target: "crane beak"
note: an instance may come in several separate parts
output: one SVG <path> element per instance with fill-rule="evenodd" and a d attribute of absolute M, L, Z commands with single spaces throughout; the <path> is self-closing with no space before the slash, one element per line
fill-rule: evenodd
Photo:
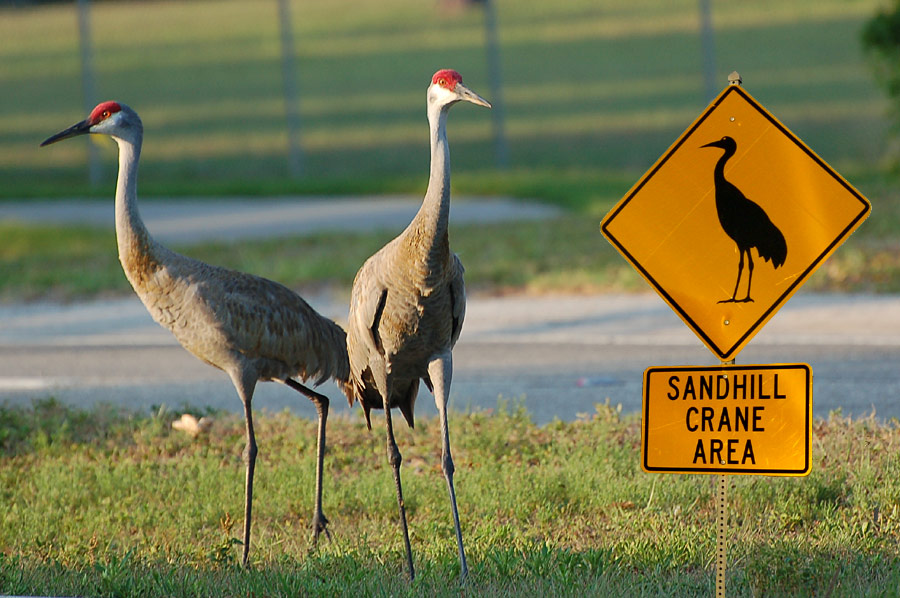
<path fill-rule="evenodd" d="M 69 138 L 89 133 L 92 125 L 88 118 L 46 139 L 39 145 L 42 147 Z"/>
<path fill-rule="evenodd" d="M 454 89 L 455 93 L 463 100 L 470 102 L 474 104 L 490 108 L 492 107 L 489 102 L 471 90 L 461 83 L 457 83 Z"/>
<path fill-rule="evenodd" d="M 699 147 L 703 148 L 714 147 L 719 148 L 723 148 L 723 146 L 721 140 L 716 140 L 718 141 L 711 142 L 701 146 Z"/>

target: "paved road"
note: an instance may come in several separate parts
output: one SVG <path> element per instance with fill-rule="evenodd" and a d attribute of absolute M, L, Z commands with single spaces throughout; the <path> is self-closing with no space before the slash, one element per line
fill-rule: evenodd
<path fill-rule="evenodd" d="M 646 367 L 672 365 L 716 365 L 718 361 L 655 294 L 631 296 L 470 297 L 464 329 L 454 354 L 455 366 L 451 402 L 456 409 L 497 407 L 499 397 L 524 404 L 540 424 L 556 418 L 570 420 L 607 400 L 629 412 L 640 409 L 642 372 Z M 0 401 L 23 403 L 51 395 L 70 404 L 119 403 L 141 409 L 164 403 L 174 409 L 189 403 L 238 410 L 240 404 L 225 374 L 200 362 L 180 348 L 169 333 L 153 323 L 136 297 L 68 305 L 38 304 L 0 306 Z M 865 415 L 874 409 L 880 417 L 900 417 L 900 296 L 813 295 L 800 293 L 788 302 L 738 357 L 738 364 L 810 362 L 814 372 L 814 410 L 819 416 L 841 407 L 846 414 Z M 348 198 L 144 202 L 141 209 L 150 230 L 165 242 L 191 243 L 201 240 L 297 234 L 311 230 L 342 229 L 403 228 L 417 208 L 418 198 L 396 197 L 370 201 Z M 80 202 L 0 203 L 0 219 L 91 223 L 112 226 L 112 202 Z M 452 222 L 553 217 L 554 209 L 500 199 L 454 200 Z M 314 408 L 303 398 L 278 384 L 260 384 L 254 405 L 272 410 L 288 408 L 313 418 Z M 318 310 L 341 322 L 346 316 L 346 297 L 322 295 L 308 298 Z M 333 385 L 325 386 L 337 413 L 347 412 L 346 403 Z M 418 413 L 436 413 L 427 390 L 419 397 Z"/>
<path fill-rule="evenodd" d="M 715 365 L 718 361 L 656 295 L 631 296 L 471 297 L 464 329 L 456 349 L 451 403 L 456 409 L 497 407 L 499 397 L 524 404 L 538 422 L 573 419 L 607 400 L 629 412 L 640 409 L 642 372 L 646 367 L 669 365 Z M 187 403 L 239 410 L 239 402 L 226 375 L 197 361 L 151 320 L 135 297 L 71 305 L 37 304 L 0 307 L 0 401 L 23 402 L 51 395 L 76 406 L 108 401 L 142 409 L 163 403 L 175 409 Z M 846 414 L 867 415 L 874 408 L 880 417 L 900 417 L 900 296 L 796 295 L 738 356 L 738 364 L 810 362 L 814 372 L 814 410 L 819 416 L 841 407 Z M 276 411 L 287 408 L 313 418 L 314 410 L 304 398 L 278 384 L 260 384 L 255 406 Z M 310 298 L 315 308 L 340 321 L 346 317 L 346 305 L 340 297 L 319 296 Z M 323 387 L 334 400 L 335 413 L 347 412 L 346 402 L 331 383 Z M 434 414 L 436 408 L 425 390 L 418 403 L 418 413 Z"/>

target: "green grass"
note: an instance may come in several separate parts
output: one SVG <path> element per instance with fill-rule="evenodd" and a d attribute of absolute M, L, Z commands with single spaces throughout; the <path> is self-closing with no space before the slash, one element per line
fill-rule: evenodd
<path fill-rule="evenodd" d="M 142 159 L 142 191 L 148 195 L 376 191 L 383 189 L 418 191 L 424 184 L 428 156 L 423 94 L 430 73 L 445 65 L 459 69 L 473 89 L 489 96 L 481 10 L 442 10 L 439 3 L 414 0 L 307 0 L 292 2 L 306 176 L 296 181 L 288 177 L 275 2 L 251 3 L 235 0 L 169 2 L 105 2 L 92 5 L 92 22 L 98 98 L 126 101 L 143 115 L 147 137 Z M 512 170 L 554 178 L 559 172 L 584 174 L 583 182 L 635 180 L 706 106 L 702 80 L 697 0 L 562 0 L 497 0 L 506 121 Z M 863 57 L 858 36 L 864 21 L 873 15 L 881 0 L 767 0 L 750 3 L 718 3 L 713 7 L 718 85 L 725 86 L 727 73 L 739 69 L 750 92 L 830 163 L 849 176 L 879 170 L 886 149 L 887 104 Z M 73 142 L 39 150 L 40 140 L 83 117 L 75 7 L 70 3 L 0 11 L 0 181 L 0 197 L 62 196 L 105 193 L 86 184 L 85 144 Z M 469 106 L 456 109 L 449 123 L 455 173 L 471 175 L 472 190 L 488 187 L 532 197 L 532 188 L 494 169 L 490 111 Z M 114 148 L 101 139 L 107 180 L 112 178 Z"/>
<path fill-rule="evenodd" d="M 470 292 L 614 292 L 646 290 L 646 284 L 599 233 L 600 217 L 587 214 L 569 214 L 546 221 L 454 226 L 451 231 L 453 249 L 460 255 L 466 268 L 466 284 Z M 132 293 L 117 261 L 114 231 L 79 227 L 55 227 L 0 223 L 0 301 L 71 300 Z M 301 291 L 327 287 L 348 294 L 352 280 L 363 261 L 394 236 L 394 230 L 371 233 L 323 234 L 278 240 L 204 244 L 174 248 L 197 259 L 270 278 Z M 900 292 L 900 240 L 881 230 L 873 217 L 805 283 L 806 290 L 854 292 Z M 881 214 L 896 208 L 897 199 L 885 195 Z"/>
<path fill-rule="evenodd" d="M 597 219 L 566 216 L 556 221 L 481 225 L 460 227 L 453 232 L 454 249 L 466 264 L 466 281 L 471 290 L 493 291 L 508 289 L 542 291 L 550 289 L 583 290 L 612 289 L 640 289 L 639 278 L 599 234 Z M 0 223 L 0 259 L 4 264 L 0 277 L 0 300 L 8 302 L 39 299 L 68 300 L 132 292 L 116 258 L 114 231 L 71 227 L 36 227 Z M 362 262 L 393 237 L 393 230 L 378 233 L 322 234 L 299 238 L 235 243 L 211 243 L 190 247 L 175 247 L 188 255 L 208 262 L 267 277 L 301 290 L 325 286 L 349 291 L 353 278 Z"/>
<path fill-rule="evenodd" d="M 240 416 L 216 412 L 213 433 L 196 441 L 169 428 L 175 414 L 161 407 L 149 416 L 101 408 L 85 413 L 45 399 L 28 408 L 0 407 L 0 594 L 127 596 L 263 595 L 382 596 L 682 596 L 713 595 L 714 510 L 713 477 L 645 474 L 639 470 L 639 419 L 603 405 L 577 421 L 535 426 L 524 411 L 502 401 L 495 412 L 454 413 L 451 418 L 458 495 L 472 576 L 464 589 L 456 587 L 457 563 L 445 487 L 439 470 L 439 422 L 421 419 L 415 431 L 398 428 L 412 543 L 419 575 L 413 585 L 404 581 L 402 547 L 380 423 L 369 433 L 360 414 L 330 420 L 324 503 L 334 538 L 310 552 L 308 524 L 313 494 L 315 423 L 286 413 L 263 414 L 258 418 L 259 460 L 250 571 L 239 569 L 243 430 Z M 806 478 L 731 477 L 728 596 L 897 596 L 900 576 L 900 425 L 867 418 L 852 421 L 837 414 L 814 424 L 812 475 Z"/>
<path fill-rule="evenodd" d="M 422 94 L 428 75 L 440 65 L 459 68 L 470 86 L 488 96 L 480 11 L 446 11 L 415 0 L 306 0 L 292 4 L 300 82 L 306 176 L 292 180 L 287 173 L 275 5 L 224 0 L 189 2 L 106 2 L 93 5 L 92 18 L 99 95 L 128 101 L 143 114 L 147 138 L 142 156 L 140 196 L 422 193 L 427 179 L 427 140 Z M 704 108 L 696 0 L 590 1 L 497 0 L 511 169 L 493 168 L 490 111 L 458 107 L 450 120 L 455 192 L 532 198 L 562 206 L 574 215 L 541 224 L 453 227 L 453 244 L 466 263 L 468 284 L 472 289 L 616 290 L 645 288 L 596 232 L 599 220 Z M 875 214 L 811 281 L 807 289 L 894 292 L 900 290 L 897 252 L 900 218 L 895 179 L 887 174 L 887 105 L 860 50 L 859 30 L 880 3 L 876 0 L 770 0 L 752 3 L 718 3 L 713 7 L 719 80 L 738 68 L 752 94 L 873 201 Z M 103 183 L 93 188 L 86 182 L 85 145 L 74 142 L 38 149 L 38 141 L 84 116 L 80 107 L 75 12 L 71 3 L 20 9 L 0 8 L 0 187 L 0 198 L 112 196 L 115 146 L 102 137 Z M 82 298 L 129 291 L 115 261 L 111 232 L 4 224 L 0 224 L 0 301 Z M 242 243 L 180 248 L 195 257 L 273 278 L 297 288 L 324 284 L 346 288 L 357 268 L 388 236 L 366 234 L 271 243 Z"/>

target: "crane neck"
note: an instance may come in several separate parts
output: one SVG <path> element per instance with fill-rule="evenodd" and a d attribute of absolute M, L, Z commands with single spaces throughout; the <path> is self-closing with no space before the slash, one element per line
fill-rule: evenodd
<path fill-rule="evenodd" d="M 410 228 L 415 230 L 417 235 L 434 245 L 440 240 L 448 238 L 450 202 L 450 172 L 449 149 L 446 131 L 446 124 L 449 105 L 430 108 L 428 114 L 430 133 L 430 173 L 428 185 L 423 202 Z"/>
<path fill-rule="evenodd" d="M 141 147 L 141 138 L 133 141 L 115 137 L 119 150 L 119 165 L 115 203 L 115 218 L 117 242 L 120 260 L 130 280 L 131 273 L 138 263 L 145 263 L 150 253 L 153 242 L 139 214 L 137 203 L 137 173 Z"/>
<path fill-rule="evenodd" d="M 716 164 L 714 171 L 714 179 L 718 181 L 724 181 L 724 168 L 727 161 L 734 155 L 736 150 L 731 148 L 725 148 L 724 153 L 719 159 Z"/>

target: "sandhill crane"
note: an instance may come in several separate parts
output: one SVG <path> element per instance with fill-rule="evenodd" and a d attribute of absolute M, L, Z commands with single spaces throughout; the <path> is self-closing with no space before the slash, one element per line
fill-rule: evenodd
<path fill-rule="evenodd" d="M 448 434 L 447 407 L 452 371 L 452 349 L 459 335 L 465 313 L 465 294 L 462 265 L 457 255 L 450 251 L 448 232 L 450 201 L 449 151 L 446 133 L 446 120 L 450 106 L 461 100 L 488 107 L 489 103 L 463 85 L 461 77 L 456 71 L 446 69 L 435 72 L 427 91 L 427 113 L 430 130 L 431 162 L 427 191 L 420 209 L 404 231 L 367 260 L 356 275 L 352 288 L 347 338 L 351 372 L 351 401 L 359 400 L 371 430 L 370 409 L 385 409 L 388 460 L 393 470 L 410 579 L 415 577 L 400 478 L 401 456 L 393 434 L 391 408 L 398 407 L 411 428 L 414 424 L 414 406 L 421 378 L 433 393 L 439 413 L 442 439 L 442 468 L 448 487 L 463 579 L 468 575 L 453 481 L 454 468 Z"/>
<path fill-rule="evenodd" d="M 201 360 L 227 372 L 243 404 L 246 423 L 246 474 L 242 564 L 246 566 L 249 553 L 254 470 L 258 450 L 254 433 L 251 404 L 257 381 L 279 381 L 311 398 L 318 412 L 317 457 L 313 541 L 328 527 L 322 509 L 322 473 L 329 399 L 298 382 L 312 380 L 316 386 L 331 377 L 348 394 L 349 367 L 344 330 L 332 321 L 320 315 L 299 296 L 279 283 L 259 277 L 207 264 L 173 252 L 153 239 L 142 222 L 137 205 L 137 174 L 143 134 L 142 122 L 136 113 L 125 104 L 109 101 L 95 107 L 88 118 L 45 140 L 42 146 L 87 133 L 110 135 L 117 143 L 119 150 L 119 167 L 115 200 L 115 220 L 119 258 L 127 279 L 155 321 L 172 332 L 182 346 Z"/>
<path fill-rule="evenodd" d="M 736 141 L 727 135 L 718 140 L 701 146 L 721 148 L 725 151 L 716 164 L 714 172 L 715 197 L 719 222 L 726 233 L 737 245 L 740 254 L 737 279 L 732 297 L 718 303 L 751 302 L 750 289 L 754 267 L 751 254 L 751 248 L 756 247 L 760 257 L 767 261 L 771 260 L 773 267 L 777 269 L 784 264 L 787 254 L 787 245 L 783 235 L 760 206 L 746 197 L 738 188 L 724 177 L 724 165 L 735 154 L 737 147 Z M 742 299 L 736 299 L 743 269 L 745 253 L 748 261 L 748 270 L 747 295 Z"/>

